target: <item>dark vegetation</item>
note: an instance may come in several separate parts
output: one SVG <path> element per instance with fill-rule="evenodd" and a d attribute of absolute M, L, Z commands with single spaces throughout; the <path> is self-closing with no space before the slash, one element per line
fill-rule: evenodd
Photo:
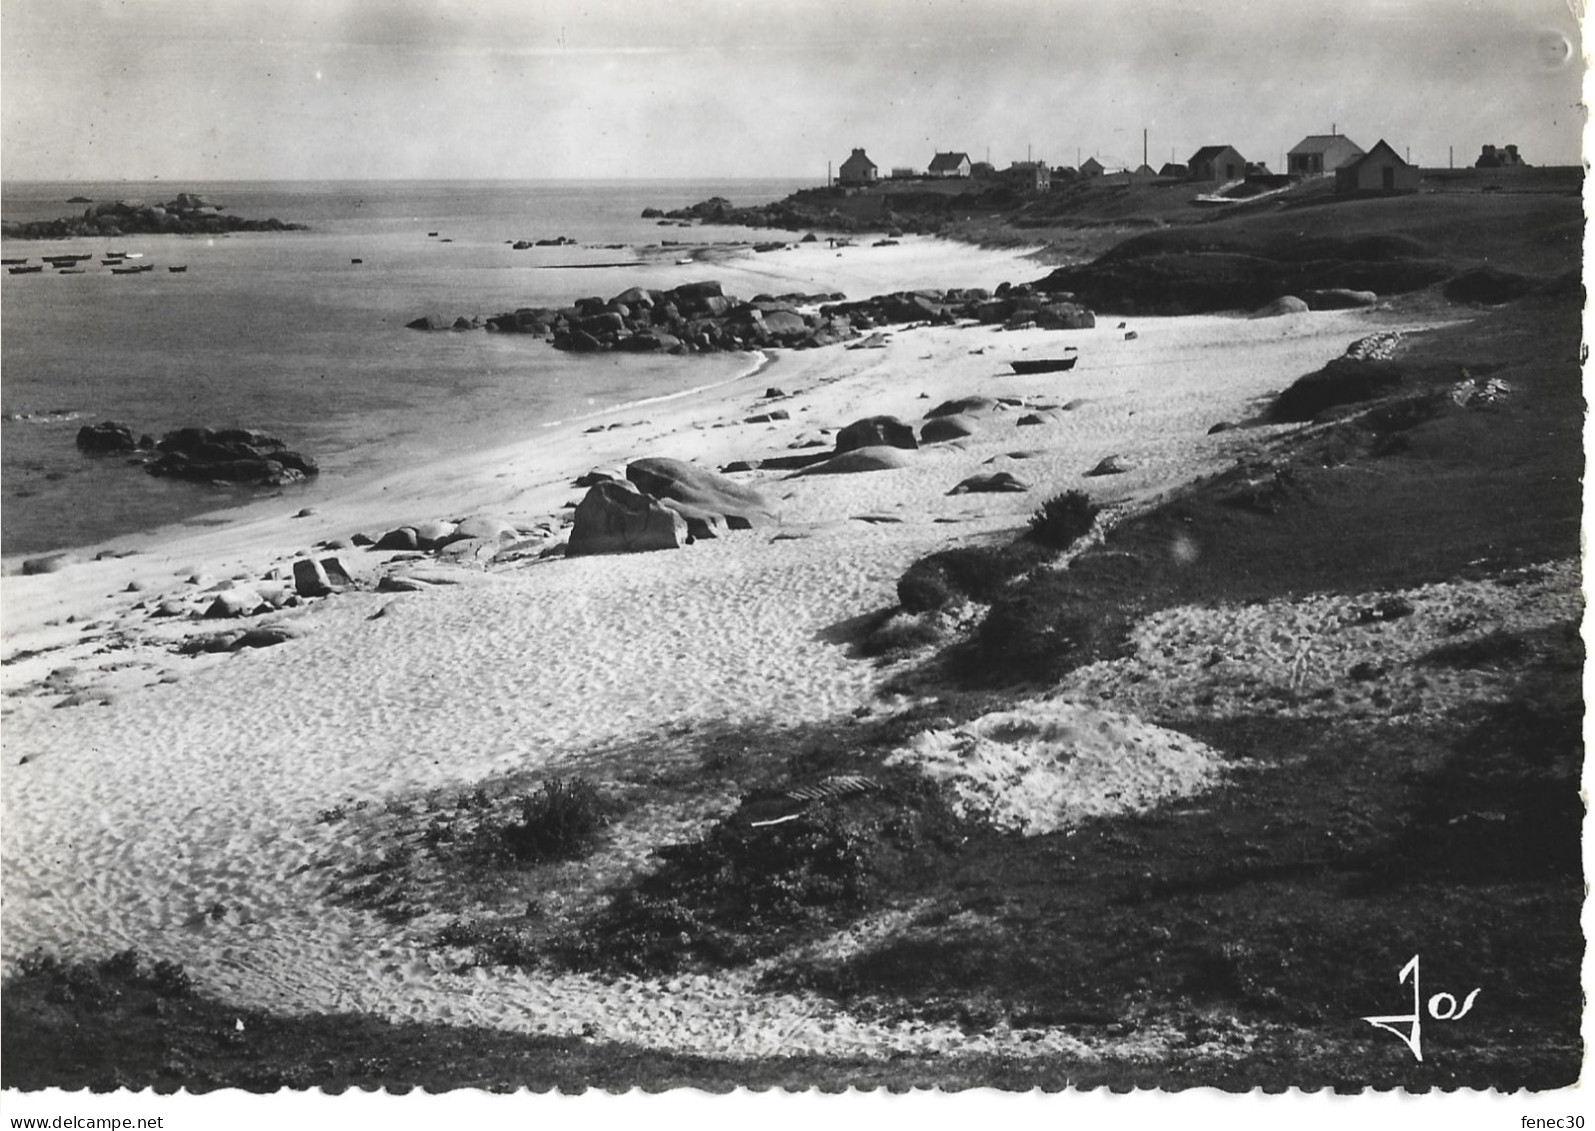
<path fill-rule="evenodd" d="M 829 776 L 802 787 L 751 790 L 734 813 L 716 823 L 701 840 L 658 850 L 660 865 L 555 946 L 560 960 L 579 968 L 651 974 L 739 965 L 781 952 L 846 923 L 892 899 L 899 899 L 935 874 L 941 862 L 959 849 L 971 831 L 951 815 L 937 790 L 916 774 L 869 764 L 870 774 Z"/>
<path fill-rule="evenodd" d="M 504 847 L 517 861 L 526 862 L 581 858 L 592 851 L 602 830 L 609 820 L 608 808 L 593 784 L 578 776 L 568 781 L 556 778 L 544 782 L 539 791 L 523 799 L 518 820 L 502 826 L 498 832 Z"/>
<path fill-rule="evenodd" d="M 1029 529 L 1030 537 L 1044 546 L 1057 550 L 1067 549 L 1090 531 L 1100 510 L 1085 493 L 1078 490 L 1070 490 L 1048 499 L 1030 519 Z"/>

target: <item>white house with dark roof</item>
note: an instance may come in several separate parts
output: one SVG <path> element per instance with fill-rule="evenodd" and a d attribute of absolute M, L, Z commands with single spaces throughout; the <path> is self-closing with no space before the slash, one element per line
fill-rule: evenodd
<path fill-rule="evenodd" d="M 1187 162 L 1188 180 L 1202 182 L 1214 181 L 1225 182 L 1242 179 L 1246 175 L 1247 163 L 1243 156 L 1231 145 L 1214 145 L 1200 148 Z"/>
<path fill-rule="evenodd" d="M 1419 191 L 1420 172 L 1417 167 L 1410 164 L 1382 138 L 1369 152 L 1336 170 L 1336 194 L 1381 193 L 1408 193 Z"/>
<path fill-rule="evenodd" d="M 1338 169 L 1350 164 L 1363 156 L 1365 151 L 1344 135 L 1335 133 L 1328 135 L 1309 135 L 1287 153 L 1287 172 L 1292 176 L 1311 177 L 1332 175 Z"/>
<path fill-rule="evenodd" d="M 971 175 L 971 162 L 966 152 L 937 152 L 927 169 L 928 174 L 934 177 L 961 177 L 966 178 Z"/>
<path fill-rule="evenodd" d="M 856 185 L 872 183 L 878 179 L 879 173 L 877 165 L 867 157 L 864 148 L 854 148 L 850 157 L 842 163 L 838 176 L 839 183 L 846 185 Z"/>

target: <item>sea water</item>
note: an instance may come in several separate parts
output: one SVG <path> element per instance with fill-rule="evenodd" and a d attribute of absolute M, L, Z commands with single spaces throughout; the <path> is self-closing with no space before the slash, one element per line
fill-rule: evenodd
<path fill-rule="evenodd" d="M 88 206 L 67 199 L 167 201 L 181 191 L 197 193 L 238 217 L 304 223 L 306 231 L 4 242 L 5 258 L 94 252 L 81 274 L 0 275 L 0 550 L 9 556 L 84 545 L 248 502 L 255 491 L 154 478 L 119 457 L 88 457 L 76 451 L 75 432 L 85 423 L 115 420 L 152 437 L 183 426 L 244 427 L 268 433 L 320 461 L 321 476 L 289 493 L 309 503 L 354 481 L 463 450 L 476 450 L 522 439 L 547 423 L 733 378 L 749 366 L 746 356 L 568 355 L 530 335 L 410 331 L 405 324 L 425 314 L 484 316 L 524 306 L 565 306 L 581 296 L 610 297 L 632 286 L 668 287 L 690 278 L 713 278 L 712 267 L 678 267 L 663 240 L 730 241 L 769 237 L 754 230 L 716 227 L 688 232 L 640 218 L 644 207 L 676 208 L 719 194 L 740 205 L 777 200 L 802 185 L 791 181 L 397 182 L 166 184 L 7 183 L 0 187 L 0 217 L 22 221 L 72 216 Z M 113 276 L 100 260 L 109 251 L 140 252 L 153 272 Z M 576 244 L 514 251 L 512 243 L 564 236 Z"/>

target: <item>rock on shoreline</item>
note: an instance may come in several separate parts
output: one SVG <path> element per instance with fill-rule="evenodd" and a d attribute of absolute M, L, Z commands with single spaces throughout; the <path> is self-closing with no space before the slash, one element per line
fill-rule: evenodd
<path fill-rule="evenodd" d="M 547 337 L 555 348 L 580 353 L 608 351 L 685 353 L 748 350 L 768 347 L 815 348 L 850 340 L 878 326 L 917 323 L 951 324 L 964 319 L 1016 328 L 1078 329 L 1095 326 L 1093 312 L 1069 301 L 1070 294 L 1042 294 L 1027 284 L 999 286 L 994 294 L 982 288 L 929 289 L 889 293 L 849 303 L 842 294 L 760 294 L 747 301 L 725 293 L 718 280 L 686 283 L 670 290 L 629 289 L 607 300 L 589 296 L 561 309 L 527 307 L 486 317 L 427 315 L 407 323 L 409 329 L 425 331 L 462 331 L 484 328 L 491 332 L 532 334 Z"/>
<path fill-rule="evenodd" d="M 87 454 L 132 454 L 150 475 L 204 482 L 217 481 L 275 487 L 298 482 L 317 475 L 320 469 L 313 458 L 289 449 L 284 441 L 265 434 L 242 429 L 185 428 L 166 433 L 159 442 L 146 435 L 137 440 L 128 426 L 109 421 L 81 427 L 75 440 L 79 449 Z"/>

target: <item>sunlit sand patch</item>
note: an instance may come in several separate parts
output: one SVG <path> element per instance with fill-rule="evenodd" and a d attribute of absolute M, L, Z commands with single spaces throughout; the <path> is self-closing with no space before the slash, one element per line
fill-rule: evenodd
<path fill-rule="evenodd" d="M 1031 700 L 1006 711 L 988 714 L 950 731 L 933 730 L 918 735 L 892 757 L 894 763 L 913 763 L 930 776 L 951 786 L 959 812 L 984 815 L 996 826 L 1030 835 L 1056 832 L 1088 818 L 1148 810 L 1166 801 L 1195 794 L 1217 783 L 1224 764 L 1218 753 L 1187 736 L 1126 715 L 1077 704 Z"/>

